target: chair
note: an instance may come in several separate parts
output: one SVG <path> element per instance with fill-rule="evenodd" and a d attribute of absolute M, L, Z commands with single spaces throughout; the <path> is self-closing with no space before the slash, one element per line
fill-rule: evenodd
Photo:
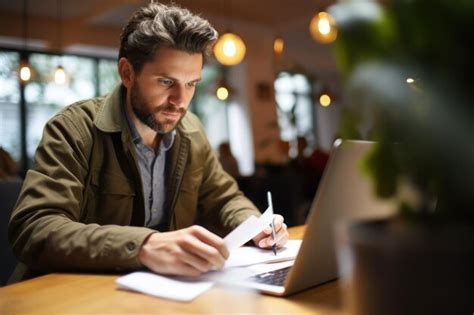
<path fill-rule="evenodd" d="M 8 229 L 8 224 L 11 212 L 14 207 L 22 185 L 22 180 L 7 180 L 5 181 L 0 181 L 0 250 L 1 248 L 0 257 L 0 286 L 4 286 L 7 282 L 9 277 L 13 271 L 17 262 L 12 252 L 7 233 Z"/>

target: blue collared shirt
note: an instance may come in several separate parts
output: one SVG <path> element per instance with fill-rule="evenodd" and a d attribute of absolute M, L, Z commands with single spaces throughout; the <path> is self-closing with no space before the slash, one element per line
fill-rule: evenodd
<path fill-rule="evenodd" d="M 165 212 L 163 208 L 165 197 L 165 176 L 166 152 L 173 146 L 176 133 L 174 129 L 171 133 L 164 134 L 160 143 L 159 148 L 156 152 L 144 143 L 128 113 L 125 111 L 136 153 L 141 176 L 144 196 L 145 214 L 145 226 L 150 227 L 156 226 L 161 223 Z"/>

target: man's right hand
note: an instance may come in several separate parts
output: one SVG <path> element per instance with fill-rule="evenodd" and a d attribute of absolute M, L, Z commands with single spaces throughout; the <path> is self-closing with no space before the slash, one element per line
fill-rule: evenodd
<path fill-rule="evenodd" d="M 214 267 L 219 269 L 223 267 L 225 262 L 229 255 L 223 239 L 211 232 L 200 226 L 195 225 L 188 228 L 170 232 L 158 233 L 153 233 L 148 237 L 140 248 L 139 257 L 140 262 L 154 272 L 162 274 L 190 276 L 198 276 L 210 270 Z"/>

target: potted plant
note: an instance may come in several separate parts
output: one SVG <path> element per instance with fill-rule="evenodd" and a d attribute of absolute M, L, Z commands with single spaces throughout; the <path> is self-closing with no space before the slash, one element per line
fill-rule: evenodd
<path fill-rule="evenodd" d="M 414 0 L 356 1 L 340 1 L 329 9 L 336 21 L 338 36 L 334 46 L 337 60 L 343 74 L 345 85 L 344 100 L 345 106 L 341 126 L 341 134 L 347 138 L 362 138 L 376 141 L 376 146 L 362 162 L 362 168 L 373 180 L 377 196 L 398 200 L 399 206 L 397 216 L 384 220 L 352 223 L 346 230 L 346 240 L 341 249 L 340 262 L 343 280 L 347 285 L 347 301 L 352 314 L 474 314 L 474 144 L 470 143 L 474 132 L 474 1 L 426 0 Z"/>

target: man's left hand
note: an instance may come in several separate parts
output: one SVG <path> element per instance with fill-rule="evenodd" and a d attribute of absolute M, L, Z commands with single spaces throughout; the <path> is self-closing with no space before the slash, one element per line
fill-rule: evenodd
<path fill-rule="evenodd" d="M 285 245 L 289 238 L 289 234 L 287 230 L 287 227 L 282 216 L 277 214 L 278 215 L 274 215 L 274 220 L 276 235 L 274 240 L 272 234 L 272 230 L 271 226 L 267 226 L 263 231 L 253 238 L 253 240 L 257 247 L 264 248 L 271 248 L 273 244 L 276 244 L 277 248 L 281 248 Z"/>

